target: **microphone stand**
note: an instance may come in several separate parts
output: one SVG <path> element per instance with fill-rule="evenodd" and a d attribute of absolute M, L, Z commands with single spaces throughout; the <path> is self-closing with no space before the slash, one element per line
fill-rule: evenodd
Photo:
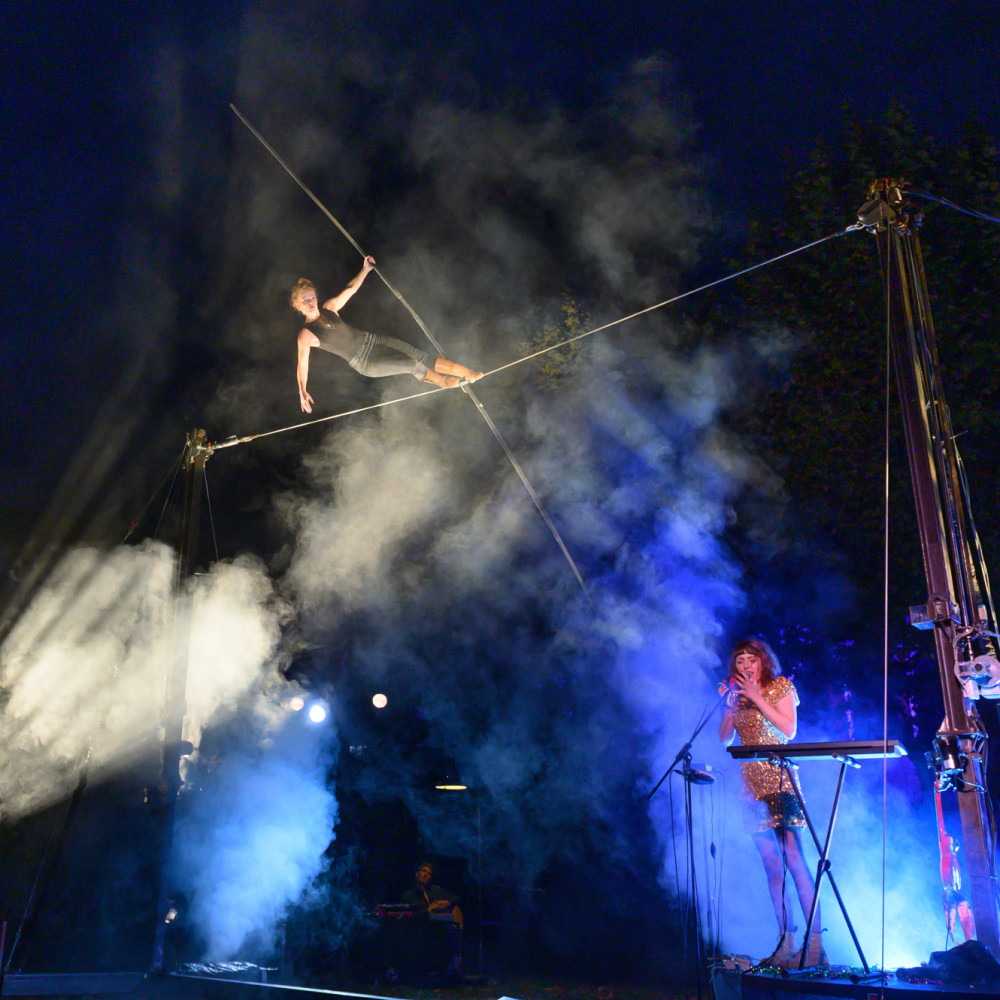
<path fill-rule="evenodd" d="M 730 696 L 731 691 L 727 688 L 710 711 L 704 712 L 689 740 L 680 749 L 671 764 L 647 796 L 647 801 L 651 800 L 666 780 L 675 770 L 678 764 L 683 762 L 682 774 L 685 782 L 685 824 L 689 863 L 689 871 L 697 945 L 697 990 L 698 1000 L 702 1000 L 702 967 L 705 958 L 696 875 L 693 829 L 693 820 L 691 794 L 691 785 L 699 780 L 695 775 L 699 773 L 691 768 L 691 749 L 700 732 Z"/>
<path fill-rule="evenodd" d="M 690 763 L 690 751 L 697 737 L 708 722 L 729 697 L 731 693 L 727 687 L 726 692 L 721 696 L 708 714 L 703 714 L 702 718 L 697 725 L 689 740 L 682 746 L 671 764 L 647 796 L 647 801 L 651 800 L 663 783 L 681 761 L 685 759 Z"/>

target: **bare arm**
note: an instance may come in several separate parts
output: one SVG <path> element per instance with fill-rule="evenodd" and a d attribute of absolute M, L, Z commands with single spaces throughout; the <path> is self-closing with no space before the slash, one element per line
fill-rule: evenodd
<path fill-rule="evenodd" d="M 727 747 L 733 743 L 735 737 L 734 716 L 734 712 L 731 707 L 727 707 L 724 712 L 719 731 L 719 738 L 723 745 Z"/>
<path fill-rule="evenodd" d="M 375 262 L 373 257 L 367 256 L 364 261 L 362 269 L 351 280 L 339 294 L 324 302 L 324 307 L 338 313 L 360 288 L 368 273 L 373 267 Z"/>
<path fill-rule="evenodd" d="M 728 690 L 724 712 L 719 730 L 719 740 L 727 747 L 733 743 L 735 735 L 734 716 L 736 697 L 730 689 L 728 682 L 722 682 L 717 689 L 720 697 Z"/>
<path fill-rule="evenodd" d="M 762 712 L 770 722 L 790 739 L 794 739 L 797 729 L 797 711 L 792 694 L 786 694 L 775 706 L 765 701 L 759 706 Z"/>
<path fill-rule="evenodd" d="M 297 364 L 297 378 L 301 409 L 307 413 L 311 413 L 314 401 L 307 390 L 307 386 L 309 367 L 309 357 L 311 348 L 318 345 L 319 341 L 313 333 L 304 327 L 299 333 L 297 340 L 298 359 Z"/>

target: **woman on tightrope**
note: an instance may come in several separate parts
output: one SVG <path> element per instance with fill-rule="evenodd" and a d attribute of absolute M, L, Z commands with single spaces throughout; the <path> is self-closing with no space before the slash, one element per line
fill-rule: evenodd
<path fill-rule="evenodd" d="M 339 294 L 325 301 L 319 306 L 316 288 L 308 279 L 300 278 L 290 296 L 291 306 L 304 316 L 305 323 L 298 335 L 297 379 L 302 412 L 311 413 L 314 402 L 307 389 L 310 350 L 317 348 L 336 354 L 346 360 L 358 372 L 369 377 L 382 377 L 401 374 L 412 374 L 421 381 L 430 382 L 443 388 L 452 388 L 463 382 L 475 382 L 483 373 L 426 352 L 393 337 L 373 334 L 355 329 L 341 319 L 338 313 L 358 290 L 375 264 L 374 257 L 367 256 L 361 270 Z"/>
<path fill-rule="evenodd" d="M 814 896 L 814 883 L 803 858 L 801 832 L 806 820 L 790 783 L 797 782 L 794 771 L 765 761 L 742 761 L 742 795 L 746 809 L 746 825 L 762 858 L 780 935 L 775 951 L 757 965 L 798 968 L 801 952 L 795 952 L 795 927 L 785 874 L 791 875 L 803 916 L 802 926 L 804 931 Z M 749 638 L 737 644 L 730 658 L 729 677 L 719 692 L 728 691 L 725 714 L 720 725 L 720 740 L 728 747 L 737 733 L 743 745 L 785 744 L 796 735 L 799 698 L 792 682 L 781 674 L 780 664 L 769 646 L 759 638 Z M 817 906 L 805 966 L 829 965 L 823 949 L 819 906 Z"/>

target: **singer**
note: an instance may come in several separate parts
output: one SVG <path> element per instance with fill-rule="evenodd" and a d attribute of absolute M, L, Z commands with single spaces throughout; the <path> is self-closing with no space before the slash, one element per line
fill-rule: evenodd
<path fill-rule="evenodd" d="M 778 945 L 772 954 L 757 964 L 765 966 L 798 967 L 800 955 L 796 950 L 792 906 L 786 884 L 785 872 L 791 873 L 805 925 L 813 899 L 814 884 L 803 857 L 800 831 L 806 821 L 790 783 L 797 780 L 793 771 L 764 761 L 741 762 L 742 790 L 747 828 L 761 856 L 779 929 Z M 768 644 L 753 636 L 737 644 L 731 656 L 727 683 L 720 685 L 720 696 L 728 689 L 725 714 L 720 725 L 720 740 L 728 747 L 738 734 L 742 744 L 785 744 L 796 735 L 799 698 L 792 681 L 781 675 L 780 664 Z M 823 950 L 820 914 L 817 908 L 805 966 L 829 965 Z"/>

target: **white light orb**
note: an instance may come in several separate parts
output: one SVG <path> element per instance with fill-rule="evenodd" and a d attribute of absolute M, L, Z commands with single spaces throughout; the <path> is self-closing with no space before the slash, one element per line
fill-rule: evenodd
<path fill-rule="evenodd" d="M 375 708 L 380 709 L 385 708 L 388 700 L 385 694 L 381 693 L 376 693 L 371 700 Z"/>

